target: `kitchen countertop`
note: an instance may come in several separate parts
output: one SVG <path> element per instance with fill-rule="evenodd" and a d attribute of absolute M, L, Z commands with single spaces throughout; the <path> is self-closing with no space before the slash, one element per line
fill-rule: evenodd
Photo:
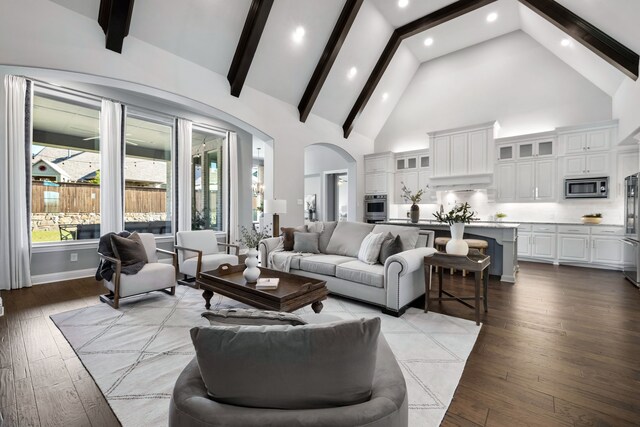
<path fill-rule="evenodd" d="M 445 223 L 441 223 L 437 221 L 433 220 L 421 220 L 417 223 L 413 223 L 409 220 L 405 219 L 390 219 L 387 221 L 381 223 L 386 224 L 412 226 L 420 227 L 418 226 L 434 226 L 449 227 L 449 225 Z M 466 227 L 493 228 L 496 229 L 514 229 L 518 227 L 519 223 L 494 222 L 484 221 L 473 221 L 469 224 L 466 224 Z"/>
<path fill-rule="evenodd" d="M 511 225 L 516 227 L 521 224 L 537 224 L 560 225 L 571 225 L 600 226 L 623 227 L 623 224 L 604 223 L 596 224 L 585 224 L 581 222 L 565 222 L 543 221 L 473 221 L 466 226 L 476 226 L 491 227 L 492 224 L 502 226 L 494 228 L 512 228 Z M 437 222 L 436 220 L 422 219 L 416 225 L 447 225 Z M 407 219 L 393 218 L 388 220 L 389 223 L 400 223 L 410 225 L 414 224 Z"/>

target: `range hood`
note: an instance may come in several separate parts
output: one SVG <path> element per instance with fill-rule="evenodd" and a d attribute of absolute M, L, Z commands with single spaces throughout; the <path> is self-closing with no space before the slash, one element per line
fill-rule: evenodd
<path fill-rule="evenodd" d="M 440 177 L 430 177 L 430 189 L 437 191 L 458 191 L 471 190 L 488 189 L 493 187 L 493 173 L 485 173 L 481 174 L 465 175 Z"/>

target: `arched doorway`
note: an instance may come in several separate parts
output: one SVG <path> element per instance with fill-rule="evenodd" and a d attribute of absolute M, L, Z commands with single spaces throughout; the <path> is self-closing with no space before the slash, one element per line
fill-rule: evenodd
<path fill-rule="evenodd" d="M 305 220 L 334 221 L 356 221 L 357 193 L 357 170 L 356 161 L 347 151 L 333 144 L 325 143 L 319 143 L 306 146 L 304 154 L 304 165 L 305 181 L 304 185 L 305 203 Z"/>

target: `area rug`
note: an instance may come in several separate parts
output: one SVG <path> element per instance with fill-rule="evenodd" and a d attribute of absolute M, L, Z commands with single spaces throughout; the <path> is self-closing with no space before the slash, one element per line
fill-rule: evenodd
<path fill-rule="evenodd" d="M 199 291 L 180 285 L 174 297 L 161 293 L 148 294 L 123 303 L 117 311 L 104 303 L 51 316 L 103 393 L 118 419 L 124 427 L 167 426 L 169 402 L 174 383 L 182 370 L 194 356 L 189 331 L 192 326 L 209 324 L 200 315 L 204 310 L 204 302 Z M 465 363 L 476 341 L 480 328 L 473 322 L 436 313 L 426 313 L 412 307 L 400 318 L 384 315 L 375 307 L 332 296 L 324 302 L 323 313 L 330 314 L 346 319 L 380 317 L 383 332 L 399 362 L 408 386 L 410 426 L 439 426 L 450 403 L 463 371 Z M 215 294 L 211 308 L 244 307 L 241 303 Z M 298 313 L 313 313 L 308 306 Z"/>

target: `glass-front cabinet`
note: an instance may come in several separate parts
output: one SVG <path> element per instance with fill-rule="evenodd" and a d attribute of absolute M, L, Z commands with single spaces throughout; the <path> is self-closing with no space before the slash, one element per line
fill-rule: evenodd
<path fill-rule="evenodd" d="M 515 159 L 515 155 L 514 144 L 506 144 L 508 145 L 503 145 L 499 146 L 497 150 L 498 154 L 498 161 L 510 161 Z"/>
<path fill-rule="evenodd" d="M 533 141 L 520 143 L 517 146 L 517 155 L 518 159 L 527 159 L 541 157 L 546 157 L 553 156 L 555 153 L 553 140 L 541 140 L 537 141 Z"/>

